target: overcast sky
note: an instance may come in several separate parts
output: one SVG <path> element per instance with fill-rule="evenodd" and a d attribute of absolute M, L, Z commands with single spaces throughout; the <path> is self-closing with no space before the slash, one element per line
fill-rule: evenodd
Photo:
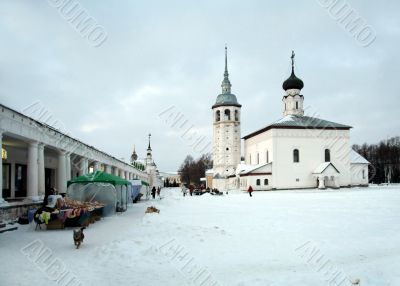
<path fill-rule="evenodd" d="M 324 119 L 354 126 L 351 131 L 352 143 L 373 143 L 391 136 L 400 135 L 400 107 L 398 86 L 400 74 L 399 42 L 400 30 L 400 1 L 347 1 L 355 13 L 364 19 L 377 36 L 366 48 L 317 1 L 182 1 L 75 1 L 107 32 L 107 38 L 98 48 L 75 29 L 54 5 L 59 0 L 37 1 L 0 0 L 0 103 L 20 111 L 27 111 L 27 106 L 39 103 L 45 107 L 66 133 L 119 158 L 129 159 L 134 144 L 140 157 L 144 157 L 147 144 L 147 134 L 151 133 L 154 158 L 160 171 L 175 171 L 188 153 L 198 158 L 201 154 L 191 146 L 192 142 L 183 135 L 184 129 L 165 121 L 165 112 L 180 111 L 188 127 L 193 126 L 190 132 L 205 136 L 204 145 L 212 139 L 212 118 L 211 107 L 220 92 L 224 66 L 224 44 L 228 44 L 228 64 L 232 89 L 242 106 L 242 137 L 282 117 L 282 83 L 290 74 L 290 56 L 292 48 L 296 54 L 296 75 L 304 81 L 303 95 L 310 114 L 315 114 Z"/>

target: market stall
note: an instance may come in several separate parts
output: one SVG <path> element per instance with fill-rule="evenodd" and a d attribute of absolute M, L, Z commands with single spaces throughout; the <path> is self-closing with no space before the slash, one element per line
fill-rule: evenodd
<path fill-rule="evenodd" d="M 119 177 L 101 171 L 97 171 L 93 173 L 83 175 L 68 181 L 67 193 L 66 197 L 77 201 L 86 202 L 99 202 L 105 205 L 101 215 L 106 216 L 112 215 L 117 211 L 125 211 L 127 208 L 127 204 L 130 194 L 128 194 L 128 188 L 131 184 L 130 182 Z"/>
<path fill-rule="evenodd" d="M 140 192 L 142 195 L 146 200 L 150 199 L 150 194 L 151 190 L 149 185 L 146 181 L 140 180 L 141 184 Z"/>
<path fill-rule="evenodd" d="M 143 181 L 137 179 L 135 180 L 130 180 L 131 184 L 131 191 L 130 196 L 133 203 L 135 203 L 140 200 L 143 195 L 143 194 L 141 191 L 143 187 L 145 187 L 147 186 L 143 185 Z"/>
<path fill-rule="evenodd" d="M 88 224 L 100 219 L 105 204 L 96 201 L 90 202 L 84 202 L 70 199 L 66 197 L 61 207 L 61 208 L 42 207 L 36 210 L 31 216 L 31 220 L 34 220 L 36 223 L 36 229 L 41 227 L 41 225 L 45 224 L 47 229 L 58 229 L 66 227 L 87 226 Z"/>

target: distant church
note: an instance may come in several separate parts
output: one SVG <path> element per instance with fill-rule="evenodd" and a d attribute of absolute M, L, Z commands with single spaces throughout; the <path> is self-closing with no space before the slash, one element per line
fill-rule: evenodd
<path fill-rule="evenodd" d="M 282 99 L 284 105 L 283 112 L 283 118 L 251 133 L 244 136 L 244 154 L 241 158 L 241 107 L 235 95 L 231 93 L 231 84 L 229 78 L 227 59 L 227 49 L 225 46 L 225 65 L 224 78 L 222 82 L 222 93 L 218 95 L 215 103 L 212 107 L 213 115 L 213 169 L 206 172 L 208 185 L 219 190 L 232 190 L 236 189 L 245 190 L 251 185 L 254 190 L 297 189 L 308 188 L 335 188 L 368 185 L 368 161 L 352 149 L 350 143 L 350 126 L 304 115 L 304 96 L 300 93 L 305 83 L 294 74 L 294 51 L 291 56 L 292 68 L 290 77 L 284 81 L 282 87 L 285 92 Z"/>

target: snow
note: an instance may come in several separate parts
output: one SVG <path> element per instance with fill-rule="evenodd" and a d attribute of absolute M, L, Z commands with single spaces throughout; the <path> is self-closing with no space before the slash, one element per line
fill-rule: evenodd
<path fill-rule="evenodd" d="M 240 163 L 237 168 L 237 172 L 235 173 L 239 174 L 243 174 L 255 169 L 256 169 L 262 166 L 262 165 L 258 164 L 260 165 L 250 165 L 242 163 Z"/>
<path fill-rule="evenodd" d="M 352 149 L 351 152 L 351 163 L 369 164 L 370 164 L 369 161 L 368 161 L 361 155 L 359 153 Z"/>
<path fill-rule="evenodd" d="M 290 122 L 294 121 L 294 117 L 291 115 L 287 115 L 282 118 L 274 122 L 274 124 L 281 123 Z"/>
<path fill-rule="evenodd" d="M 209 277 L 203 285 L 310 285 L 339 285 L 326 282 L 335 275 L 345 277 L 346 281 L 340 285 L 351 285 L 349 280 L 354 282 L 359 279 L 362 286 L 400 285 L 400 185 L 321 191 L 315 190 L 255 192 L 251 198 L 246 193 L 236 192 L 221 196 L 204 195 L 183 197 L 179 188 L 162 190 L 163 199 L 140 203 L 130 206 L 127 212 L 97 222 L 85 230 L 85 239 L 80 249 L 74 249 L 71 229 L 59 230 L 34 230 L 34 225 L 19 226 L 17 231 L 0 234 L 0 285 L 200 285 L 201 279 Z M 160 213 L 143 214 L 150 204 L 160 209 Z M 61 266 L 58 277 L 53 263 L 56 259 Z M 37 257 L 46 248 L 50 256 L 47 260 L 45 255 Z M 309 249 L 317 250 L 318 255 L 310 256 Z M 195 280 L 196 270 L 201 278 Z M 68 284 L 67 279 L 76 279 Z"/>
<path fill-rule="evenodd" d="M 314 171 L 313 174 L 320 174 L 332 163 L 328 162 L 323 162 L 325 163 L 322 163 L 319 165 L 318 166 Z"/>

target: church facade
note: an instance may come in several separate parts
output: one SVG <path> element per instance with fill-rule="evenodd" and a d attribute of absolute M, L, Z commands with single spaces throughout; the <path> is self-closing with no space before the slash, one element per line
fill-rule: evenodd
<path fill-rule="evenodd" d="M 222 190 L 247 190 L 250 185 L 255 190 L 299 189 L 312 188 L 335 188 L 368 185 L 368 166 L 369 162 L 351 148 L 350 139 L 350 132 L 351 126 L 304 115 L 304 96 L 300 93 L 305 83 L 294 74 L 294 53 L 292 53 L 292 71 L 290 77 L 284 81 L 282 87 L 285 92 L 282 99 L 283 105 L 283 117 L 275 122 L 244 136 L 244 154 L 241 158 L 240 119 L 240 110 L 241 106 L 238 102 L 236 96 L 232 94 L 227 67 L 227 56 L 225 51 L 225 68 L 224 79 L 222 83 L 222 94 L 218 95 L 216 102 L 212 107 L 214 132 L 213 137 L 213 169 L 207 172 L 207 176 L 212 176 L 212 187 Z"/>

